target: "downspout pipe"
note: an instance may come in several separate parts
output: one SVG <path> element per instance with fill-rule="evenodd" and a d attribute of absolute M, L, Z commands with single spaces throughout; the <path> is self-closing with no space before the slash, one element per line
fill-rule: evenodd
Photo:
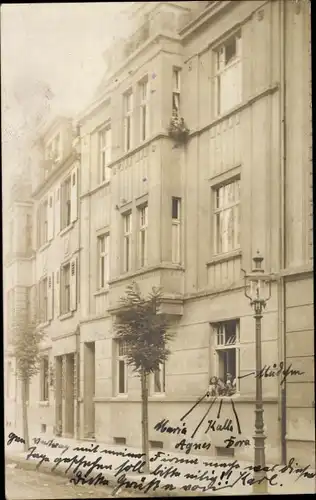
<path fill-rule="evenodd" d="M 286 212 L 285 208 L 286 198 L 286 102 L 286 31 L 286 0 L 280 0 L 280 7 L 280 260 L 280 271 L 284 270 L 286 263 L 286 244 L 285 240 L 286 230 Z M 284 369 L 286 368 L 286 337 L 285 314 L 285 285 L 284 276 L 280 274 L 278 289 L 279 315 L 279 323 L 280 359 L 283 363 Z M 287 464 L 286 433 L 286 382 L 280 389 L 281 428 L 281 462 Z"/>

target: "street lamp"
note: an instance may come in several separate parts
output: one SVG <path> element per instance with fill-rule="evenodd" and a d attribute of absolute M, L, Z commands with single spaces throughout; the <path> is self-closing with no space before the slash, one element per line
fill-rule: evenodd
<path fill-rule="evenodd" d="M 245 284 L 244 291 L 246 297 L 250 300 L 250 304 L 253 308 L 254 312 L 255 326 L 256 336 L 255 340 L 256 352 L 256 396 L 255 419 L 254 452 L 254 476 L 255 482 L 253 486 L 253 493 L 259 494 L 267 493 L 267 481 L 264 479 L 265 475 L 264 469 L 265 465 L 265 441 L 266 437 L 264 433 L 264 428 L 262 392 L 262 378 L 260 374 L 262 367 L 261 329 L 261 323 L 262 313 L 266 306 L 267 302 L 271 296 L 271 280 L 269 276 L 265 274 L 262 265 L 263 258 L 257 250 L 257 255 L 253 258 L 254 266 L 251 273 L 244 275 Z"/>

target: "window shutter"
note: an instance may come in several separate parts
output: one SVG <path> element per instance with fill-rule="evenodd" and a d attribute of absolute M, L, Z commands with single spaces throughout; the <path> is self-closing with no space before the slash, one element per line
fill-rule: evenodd
<path fill-rule="evenodd" d="M 70 310 L 72 311 L 76 310 L 77 304 L 77 286 L 76 279 L 77 275 L 76 262 L 76 258 L 73 258 L 70 263 Z"/>
<path fill-rule="evenodd" d="M 71 177 L 71 222 L 73 222 L 77 219 L 78 205 L 78 170 L 79 169 L 75 168 L 72 170 Z"/>
<path fill-rule="evenodd" d="M 57 235 L 60 231 L 60 215 L 61 193 L 61 189 L 59 186 L 55 192 L 55 235 Z"/>
<path fill-rule="evenodd" d="M 48 226 L 48 241 L 52 240 L 54 235 L 54 199 L 53 192 L 50 192 L 48 196 L 47 216 Z"/>
<path fill-rule="evenodd" d="M 52 320 L 53 318 L 53 273 L 52 273 L 48 275 L 47 280 L 47 318 L 48 320 Z"/>
<path fill-rule="evenodd" d="M 55 279 L 55 292 L 54 297 L 55 315 L 58 317 L 60 314 L 60 283 L 61 273 L 60 269 L 57 269 Z"/>

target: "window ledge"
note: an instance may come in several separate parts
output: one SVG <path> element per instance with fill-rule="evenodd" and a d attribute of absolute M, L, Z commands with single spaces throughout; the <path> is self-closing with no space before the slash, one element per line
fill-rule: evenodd
<path fill-rule="evenodd" d="M 39 401 L 39 406 L 42 407 L 48 407 L 49 405 L 49 401 Z"/>
<path fill-rule="evenodd" d="M 237 249 L 226 253 L 216 255 L 211 258 L 206 264 L 207 267 L 212 265 L 230 260 L 236 258 L 241 257 L 242 253 L 241 249 Z"/>
<path fill-rule="evenodd" d="M 62 236 L 72 229 L 74 227 L 74 223 L 72 221 L 72 223 L 62 230 L 59 234 L 61 236 Z"/>
<path fill-rule="evenodd" d="M 59 316 L 59 320 L 62 321 L 67 319 L 73 316 L 73 312 L 69 311 L 71 312 L 68 312 Z"/>
<path fill-rule="evenodd" d="M 101 296 L 106 294 L 109 293 L 109 287 L 105 288 L 103 288 L 96 291 L 93 295 L 96 296 Z"/>
<path fill-rule="evenodd" d="M 50 245 L 50 241 L 47 242 L 41 246 L 38 250 L 38 252 L 41 252 L 48 248 Z"/>

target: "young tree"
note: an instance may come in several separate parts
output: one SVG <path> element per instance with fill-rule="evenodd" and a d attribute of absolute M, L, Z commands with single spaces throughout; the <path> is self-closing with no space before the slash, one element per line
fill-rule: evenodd
<path fill-rule="evenodd" d="M 118 314 L 115 326 L 116 336 L 125 345 L 126 351 L 127 364 L 133 366 L 134 370 L 139 374 L 141 382 L 142 420 L 142 449 L 145 463 L 144 472 L 149 472 L 149 453 L 148 430 L 148 375 L 160 369 L 162 364 L 167 360 L 171 352 L 168 348 L 167 343 L 174 338 L 174 332 L 170 331 L 167 316 L 160 311 L 162 296 L 161 290 L 153 287 L 151 293 L 146 297 L 142 297 L 138 285 L 134 282 L 127 286 L 125 296 L 120 299 L 120 310 Z"/>
<path fill-rule="evenodd" d="M 26 311 L 15 314 L 12 343 L 13 347 L 13 352 L 16 362 L 16 368 L 17 376 L 21 383 L 22 414 L 24 447 L 25 451 L 29 448 L 29 434 L 27 408 L 27 394 L 31 379 L 39 372 L 40 348 L 40 344 L 44 337 L 45 333 L 37 329 L 37 317 L 31 314 L 28 306 Z"/>

